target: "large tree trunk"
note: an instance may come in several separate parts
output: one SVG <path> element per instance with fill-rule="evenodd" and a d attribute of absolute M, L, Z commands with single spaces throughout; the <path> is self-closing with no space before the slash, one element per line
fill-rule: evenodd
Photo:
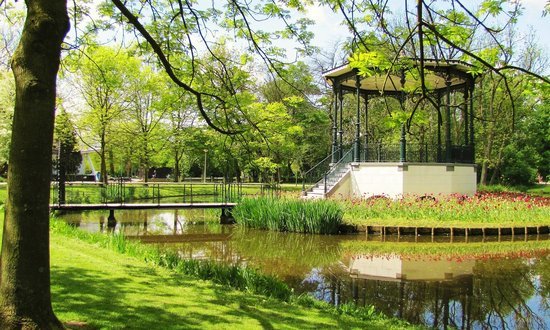
<path fill-rule="evenodd" d="M 56 91 L 56 78 L 60 60 L 61 44 L 68 30 L 69 24 L 65 0 L 27 0 L 27 15 L 20 42 L 12 60 L 12 68 L 16 84 L 16 93 L 8 176 L 8 197 L 6 207 L 1 256 L 0 303 L 0 329 L 50 329 L 63 327 L 52 311 L 50 292 L 49 237 L 49 199 L 51 175 L 52 147 Z"/>

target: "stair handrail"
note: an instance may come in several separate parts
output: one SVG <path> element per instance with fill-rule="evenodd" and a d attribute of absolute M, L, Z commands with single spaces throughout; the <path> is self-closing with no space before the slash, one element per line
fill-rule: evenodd
<path fill-rule="evenodd" d="M 353 160 L 353 156 L 352 151 L 355 149 L 352 147 L 347 151 L 337 163 L 333 165 L 329 171 L 327 171 L 326 175 L 329 176 L 329 175 L 337 170 L 341 169 L 341 168 L 349 163 Z"/>
<path fill-rule="evenodd" d="M 352 161 L 352 156 L 353 146 L 347 151 L 345 152 L 338 162 L 334 164 L 326 171 L 314 181 L 315 184 L 321 180 L 325 180 L 325 194 L 327 187 L 327 177 L 333 172 L 337 169 L 339 169 L 344 165 Z M 327 157 L 321 162 L 317 164 L 314 168 L 319 166 L 328 159 L 335 153 L 339 152 L 341 150 L 337 150 Z M 306 189 L 305 188 L 305 181 L 306 177 L 304 173 L 303 180 L 302 189 L 302 193 L 305 193 Z M 312 167 L 306 174 L 313 170 Z"/>
<path fill-rule="evenodd" d="M 353 160 L 352 154 L 353 155 L 352 151 L 354 150 L 354 147 L 352 147 L 341 157 L 339 161 L 330 168 L 324 175 L 324 193 L 325 197 L 328 192 L 328 179 L 330 175 L 345 166 Z"/>
<path fill-rule="evenodd" d="M 351 162 L 353 158 L 352 157 L 352 151 L 354 150 L 354 146 L 347 151 L 345 153 L 339 161 L 331 167 L 331 168 L 326 174 L 328 175 L 333 172 L 337 170 L 335 169 L 339 169 L 344 165 Z"/>
<path fill-rule="evenodd" d="M 309 170 L 302 174 L 302 192 L 305 192 L 305 182 L 308 177 L 308 175 L 314 171 L 316 171 L 322 166 L 327 165 L 327 167 L 330 163 L 331 162 L 327 163 L 328 160 L 332 159 L 333 155 L 337 154 L 341 151 L 340 150 L 339 148 L 327 156 L 326 157 L 311 168 Z M 317 179 L 313 182 L 317 182 L 318 180 Z M 325 171 L 324 171 L 322 172 L 327 172 Z"/>

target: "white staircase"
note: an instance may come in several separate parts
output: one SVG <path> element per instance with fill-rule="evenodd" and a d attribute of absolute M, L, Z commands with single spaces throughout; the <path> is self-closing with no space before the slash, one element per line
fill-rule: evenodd
<path fill-rule="evenodd" d="M 308 190 L 303 193 L 303 198 L 308 199 L 321 199 L 325 198 L 330 195 L 332 189 L 349 173 L 351 168 L 349 163 L 337 163 L 326 175 L 326 180 L 323 176 L 315 185 Z"/>

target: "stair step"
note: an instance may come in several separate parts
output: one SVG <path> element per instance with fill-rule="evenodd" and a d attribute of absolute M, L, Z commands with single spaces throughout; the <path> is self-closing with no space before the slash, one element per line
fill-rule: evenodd
<path fill-rule="evenodd" d="M 303 198 L 309 199 L 313 199 L 324 198 L 325 192 L 330 192 L 341 180 L 349 171 L 351 169 L 346 165 L 344 166 L 340 166 L 336 168 L 330 173 L 327 175 L 326 182 L 324 178 L 319 181 L 315 186 L 308 190 Z M 326 188 L 324 187 L 326 183 Z"/>

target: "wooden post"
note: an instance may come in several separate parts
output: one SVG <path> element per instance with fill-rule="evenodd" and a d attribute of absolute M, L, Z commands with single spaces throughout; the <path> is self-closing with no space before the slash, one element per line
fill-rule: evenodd
<path fill-rule="evenodd" d="M 115 217 L 114 210 L 115 209 L 109 209 L 109 214 L 108 218 L 107 225 L 109 228 L 113 228 L 115 227 L 117 222 Z"/>

